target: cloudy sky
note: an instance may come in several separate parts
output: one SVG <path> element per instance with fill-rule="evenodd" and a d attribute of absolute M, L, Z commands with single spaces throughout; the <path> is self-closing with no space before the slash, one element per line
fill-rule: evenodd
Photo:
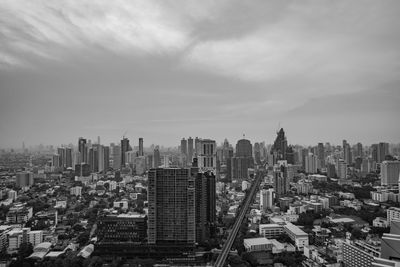
<path fill-rule="evenodd" d="M 75 143 L 80 135 L 94 140 L 99 134 L 104 142 L 118 141 L 124 133 L 137 145 L 137 137 L 144 137 L 145 144 L 177 145 L 183 136 L 211 137 L 220 142 L 226 137 L 234 144 L 244 134 L 253 141 L 272 142 L 279 124 L 286 130 L 289 142 L 295 144 L 315 144 L 320 141 L 339 144 L 343 138 L 352 143 L 360 141 L 366 144 L 381 141 L 400 142 L 400 1 L 263 1 L 222 0 L 218 1 L 178 0 L 173 1 L 73 0 L 68 1 L 0 0 L 0 147 L 21 146 L 23 140 L 27 145 Z"/>

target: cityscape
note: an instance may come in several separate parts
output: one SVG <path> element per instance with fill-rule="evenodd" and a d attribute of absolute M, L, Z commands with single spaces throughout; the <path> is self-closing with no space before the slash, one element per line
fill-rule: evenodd
<path fill-rule="evenodd" d="M 199 1 L 193 0 L 58 0 L 2 0 L 0 4 L 0 267 L 320 267 L 400 267 L 400 1 L 396 0 L 308 0 L 304 1 L 260 0 Z"/>
<path fill-rule="evenodd" d="M 221 143 L 209 138 L 183 137 L 175 147 L 145 146 L 145 139 L 140 137 L 135 141 L 125 136 L 118 142 L 103 145 L 100 136 L 93 140 L 79 136 L 75 145 L 23 147 L 17 149 L 1 150 L 0 164 L 1 170 L 1 255 L 3 266 L 224 266 L 361 266 L 398 266 L 400 258 L 400 144 L 379 143 L 370 145 L 350 144 L 345 140 L 339 145 L 321 143 L 307 147 L 292 145 L 281 127 L 272 143 L 254 142 L 244 138 L 231 143 L 226 139 Z"/>

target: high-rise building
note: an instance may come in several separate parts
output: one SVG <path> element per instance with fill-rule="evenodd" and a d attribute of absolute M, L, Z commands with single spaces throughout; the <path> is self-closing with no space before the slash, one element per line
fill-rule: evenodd
<path fill-rule="evenodd" d="M 337 174 L 340 179 L 346 179 L 347 177 L 347 163 L 343 160 L 339 160 L 337 163 Z"/>
<path fill-rule="evenodd" d="M 190 168 L 158 168 L 156 169 L 151 169 L 148 174 L 148 203 L 149 207 L 148 220 L 148 244 L 167 243 L 175 244 L 179 243 L 191 245 L 195 243 L 196 230 L 195 213 L 195 179 L 191 174 Z"/>
<path fill-rule="evenodd" d="M 317 168 L 320 169 L 325 168 L 325 151 L 324 144 L 322 143 L 318 143 L 317 150 L 318 164 Z"/>
<path fill-rule="evenodd" d="M 190 136 L 187 140 L 188 150 L 187 148 L 188 153 L 187 160 L 190 164 L 193 160 L 193 151 L 194 153 L 193 148 L 194 150 L 193 138 L 191 137 Z"/>
<path fill-rule="evenodd" d="M 360 142 L 356 144 L 356 156 L 359 157 L 363 158 L 364 154 L 363 153 L 363 147 L 361 143 Z"/>
<path fill-rule="evenodd" d="M 287 140 L 283 128 L 281 128 L 277 134 L 277 136 L 275 140 L 271 150 L 271 154 L 276 155 L 276 159 L 274 159 L 274 163 L 276 163 L 277 160 L 286 160 Z"/>
<path fill-rule="evenodd" d="M 188 151 L 187 145 L 187 141 L 184 137 L 181 141 L 181 154 L 182 154 L 186 156 Z"/>
<path fill-rule="evenodd" d="M 196 242 L 201 243 L 210 238 L 212 234 L 212 230 L 214 226 L 216 218 L 216 184 L 215 175 L 209 172 L 205 173 L 198 173 L 198 168 L 192 168 L 191 170 L 192 174 L 195 178 L 195 201 L 196 205 L 195 209 L 196 225 Z"/>
<path fill-rule="evenodd" d="M 153 153 L 153 167 L 156 168 L 160 167 L 161 165 L 161 158 L 159 148 L 159 146 L 156 146 Z"/>
<path fill-rule="evenodd" d="M 104 166 L 104 171 L 107 172 L 110 166 L 110 148 L 107 146 L 103 146 L 103 150 Z"/>
<path fill-rule="evenodd" d="M 283 165 L 279 166 L 275 164 L 273 174 L 274 172 L 274 190 L 276 198 L 277 199 L 281 198 L 282 196 L 286 195 L 289 190 L 289 186 L 290 186 L 289 180 L 287 177 L 287 170 L 285 166 Z"/>
<path fill-rule="evenodd" d="M 382 238 L 381 249 L 381 258 L 389 260 L 394 260 L 400 262 L 400 220 L 392 220 L 391 223 L 390 229 L 390 233 L 384 233 Z"/>
<path fill-rule="evenodd" d="M 139 156 L 144 156 L 143 140 L 143 139 L 144 138 L 139 138 L 139 153 L 138 151 Z"/>
<path fill-rule="evenodd" d="M 305 171 L 306 173 L 310 173 L 314 174 L 317 173 L 318 158 L 314 155 L 315 154 L 310 153 L 305 157 Z"/>
<path fill-rule="evenodd" d="M 374 255 L 363 249 L 349 242 L 344 242 L 343 245 L 343 261 L 345 265 L 345 266 L 360 267 L 371 266 L 371 265 L 374 260 Z"/>
<path fill-rule="evenodd" d="M 272 188 L 268 189 L 264 189 L 260 191 L 260 207 L 261 211 L 265 212 L 268 210 L 272 210 L 272 209 L 274 205 L 274 189 Z"/>
<path fill-rule="evenodd" d="M 380 176 L 381 180 L 381 184 L 382 186 L 393 185 L 398 185 L 399 181 L 400 167 L 400 161 L 384 161 L 381 163 Z"/>
<path fill-rule="evenodd" d="M 259 143 L 257 141 L 254 145 L 254 157 L 255 161 L 257 164 L 261 164 L 261 147 Z"/>
<path fill-rule="evenodd" d="M 112 166 L 114 170 L 120 169 L 120 168 L 122 164 L 121 158 L 122 154 L 121 151 L 121 147 L 119 145 L 115 145 L 113 148 L 113 153 L 112 151 L 113 159 L 113 164 Z"/>
<path fill-rule="evenodd" d="M 139 243 L 144 242 L 147 235 L 147 218 L 145 215 L 127 214 L 121 214 L 117 215 L 109 215 L 103 216 L 98 219 L 97 224 L 98 242 L 134 242 Z"/>
<path fill-rule="evenodd" d="M 216 144 L 215 140 L 205 139 L 199 139 L 198 142 L 198 152 L 199 154 L 197 155 L 199 171 L 202 173 L 210 171 L 215 174 L 216 174 Z"/>
<path fill-rule="evenodd" d="M 377 163 L 381 163 L 381 162 L 385 161 L 385 158 L 388 154 L 389 156 L 389 145 L 388 143 L 380 142 L 377 146 Z"/>
<path fill-rule="evenodd" d="M 391 226 L 392 221 L 397 220 L 395 221 L 400 220 L 400 208 L 396 207 L 389 207 L 391 208 L 387 209 L 387 221 L 389 226 Z"/>
<path fill-rule="evenodd" d="M 90 148 L 89 149 L 88 158 L 88 162 L 90 166 L 91 170 L 91 172 L 99 172 L 99 153 L 100 147 L 97 143 Z"/>
<path fill-rule="evenodd" d="M 33 173 L 29 172 L 21 172 L 16 174 L 16 183 L 17 187 L 21 187 L 21 188 L 25 187 L 29 187 L 33 185 L 34 184 Z"/>
<path fill-rule="evenodd" d="M 228 171 L 227 169 L 229 179 L 247 179 L 248 177 L 249 169 L 254 168 L 254 161 L 252 157 L 232 157 L 228 162 L 229 164 L 227 165 L 228 169 Z"/>
<path fill-rule="evenodd" d="M 78 143 L 78 149 L 80 153 L 80 163 L 86 163 L 88 162 L 87 153 L 87 140 L 81 137 L 80 136 Z"/>
<path fill-rule="evenodd" d="M 236 145 L 236 157 L 253 157 L 252 148 L 251 142 L 249 140 L 245 139 L 242 139 L 238 141 Z"/>
<path fill-rule="evenodd" d="M 124 167 L 126 163 L 126 152 L 131 151 L 130 145 L 129 143 L 129 139 L 124 137 L 121 141 L 121 167 Z"/>

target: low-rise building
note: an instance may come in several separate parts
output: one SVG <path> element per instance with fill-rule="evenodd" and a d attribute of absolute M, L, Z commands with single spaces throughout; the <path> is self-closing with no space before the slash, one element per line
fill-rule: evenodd
<path fill-rule="evenodd" d="M 243 242 L 245 248 L 247 252 L 264 251 L 272 251 L 272 242 L 268 239 L 264 237 L 259 237 L 261 238 L 256 238 L 244 239 Z"/>
<path fill-rule="evenodd" d="M 309 244 L 309 241 L 308 234 L 306 233 L 297 226 L 292 224 L 293 223 L 286 223 L 288 224 L 284 225 L 284 231 L 291 239 L 295 244 L 297 248 L 301 249 Z"/>

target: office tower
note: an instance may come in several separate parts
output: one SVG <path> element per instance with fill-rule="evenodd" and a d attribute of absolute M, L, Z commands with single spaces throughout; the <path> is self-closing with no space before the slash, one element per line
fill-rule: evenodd
<path fill-rule="evenodd" d="M 60 166 L 60 158 L 59 154 L 54 154 L 52 157 L 52 166 L 55 168 L 59 168 Z"/>
<path fill-rule="evenodd" d="M 257 141 L 254 145 L 254 157 L 255 161 L 257 164 L 261 164 L 261 147 L 259 143 Z"/>
<path fill-rule="evenodd" d="M 122 165 L 121 160 L 122 153 L 121 151 L 121 147 L 119 145 L 115 145 L 113 149 L 113 169 L 115 170 L 120 169 L 121 165 Z"/>
<path fill-rule="evenodd" d="M 280 165 L 282 166 L 274 166 L 273 175 L 274 173 L 274 190 L 276 197 L 276 199 L 278 199 L 285 195 L 289 190 L 289 185 L 290 187 L 289 181 L 287 178 L 287 171 L 285 165 Z"/>
<path fill-rule="evenodd" d="M 216 174 L 216 144 L 215 140 L 205 139 L 200 139 L 202 140 L 198 140 L 198 150 L 199 154 L 197 155 L 199 171 L 203 173 L 206 172 L 210 171 L 215 174 Z"/>
<path fill-rule="evenodd" d="M 216 184 L 215 175 L 211 173 L 198 173 L 198 167 L 194 168 L 191 168 L 192 176 L 196 177 L 195 180 L 195 199 L 196 235 L 196 242 L 201 243 L 209 239 L 212 234 L 212 229 L 214 226 L 216 218 Z"/>
<path fill-rule="evenodd" d="M 381 181 L 381 185 L 383 186 L 394 185 L 398 185 L 399 180 L 400 168 L 400 161 L 383 161 L 381 164 L 380 175 Z"/>
<path fill-rule="evenodd" d="M 34 184 L 33 173 L 29 172 L 21 172 L 16 174 L 16 186 L 21 188 L 28 187 L 32 186 Z"/>
<path fill-rule="evenodd" d="M 230 160 L 230 164 L 227 165 L 231 168 L 228 170 L 230 179 L 247 179 L 248 177 L 248 170 L 254 168 L 254 161 L 252 157 L 232 157 Z"/>
<path fill-rule="evenodd" d="M 270 189 L 264 189 L 260 191 L 260 210 L 264 212 L 265 212 L 272 209 L 274 205 L 274 189 L 272 188 L 268 188 Z"/>
<path fill-rule="evenodd" d="M 153 153 L 154 157 L 153 155 L 153 167 L 155 168 L 159 168 L 157 167 L 161 166 L 161 158 L 159 148 L 159 146 L 156 146 Z"/>
<path fill-rule="evenodd" d="M 65 159 L 66 157 L 64 148 L 60 147 L 62 148 L 57 148 L 57 153 L 59 156 L 59 166 L 62 168 L 66 167 L 65 166 Z"/>
<path fill-rule="evenodd" d="M 388 154 L 389 156 L 389 145 L 388 143 L 380 142 L 377 147 L 377 154 L 378 158 L 377 159 L 377 163 L 381 163 L 381 162 L 385 161 L 385 158 Z"/>
<path fill-rule="evenodd" d="M 87 142 L 85 138 L 80 137 L 78 143 L 78 149 L 80 153 L 80 163 L 86 163 L 88 162 L 87 153 Z"/>
<path fill-rule="evenodd" d="M 251 142 L 250 141 L 245 139 L 242 139 L 238 141 L 236 145 L 236 157 L 253 157 L 252 148 Z"/>
<path fill-rule="evenodd" d="M 347 163 L 343 160 L 342 159 L 337 162 L 337 174 L 340 179 L 346 179 L 347 177 Z"/>
<path fill-rule="evenodd" d="M 374 162 L 378 162 L 378 145 L 376 144 L 372 144 L 370 149 L 371 151 L 371 155 L 372 159 Z"/>
<path fill-rule="evenodd" d="M 67 147 L 65 149 L 65 167 L 67 168 L 71 168 L 73 164 L 72 149 L 73 148 Z"/>
<path fill-rule="evenodd" d="M 143 140 L 143 139 L 144 138 L 139 138 L 139 156 L 144 156 Z"/>
<path fill-rule="evenodd" d="M 110 166 L 110 148 L 107 146 L 103 146 L 103 150 L 104 166 L 104 171 L 107 172 L 109 170 Z"/>
<path fill-rule="evenodd" d="M 293 164 L 295 163 L 294 156 L 295 154 L 292 146 L 291 145 L 287 147 L 286 154 L 286 159 L 288 164 Z"/>
<path fill-rule="evenodd" d="M 98 172 L 99 170 L 99 146 L 97 145 L 93 145 L 90 149 L 89 147 L 88 159 L 88 163 L 90 166 L 91 173 L 92 172 Z"/>
<path fill-rule="evenodd" d="M 105 171 L 104 154 L 104 147 L 102 145 L 98 145 L 97 143 L 96 147 L 97 145 L 98 153 L 98 172 L 103 172 Z"/>
<path fill-rule="evenodd" d="M 190 164 L 193 160 L 194 146 L 193 142 L 193 138 L 189 137 L 187 141 L 188 149 L 188 159 L 187 159 Z"/>
<path fill-rule="evenodd" d="M 317 150 L 318 164 L 317 168 L 320 169 L 325 168 L 325 149 L 323 143 L 318 143 Z"/>
<path fill-rule="evenodd" d="M 168 168 L 159 168 L 155 169 L 151 169 L 148 174 L 148 203 L 149 207 L 148 220 L 148 244 L 171 243 L 171 244 L 180 243 L 192 245 L 195 243 L 195 231 L 196 227 L 195 222 L 195 179 L 192 177 L 190 169 Z"/>
<path fill-rule="evenodd" d="M 302 149 L 301 152 L 301 157 L 302 167 L 304 171 L 306 168 L 306 159 L 309 153 L 308 149 Z"/>
<path fill-rule="evenodd" d="M 360 142 L 356 144 L 356 156 L 359 157 L 363 158 L 364 154 L 363 153 L 363 147 L 361 143 Z"/>
<path fill-rule="evenodd" d="M 143 175 L 146 170 L 146 157 L 144 156 L 139 156 L 134 159 L 134 165 L 135 171 L 137 175 Z"/>
<path fill-rule="evenodd" d="M 188 149 L 187 148 L 187 141 L 184 137 L 181 141 L 181 154 L 185 155 L 186 157 Z"/>
<path fill-rule="evenodd" d="M 124 167 L 126 163 L 126 152 L 131 151 L 129 141 L 129 139 L 124 137 L 121 141 L 121 165 L 119 166 Z"/>
<path fill-rule="evenodd" d="M 308 173 L 314 174 L 317 173 L 317 169 L 318 159 L 314 154 L 310 153 L 309 153 L 307 157 L 305 159 L 305 172 Z"/>
<path fill-rule="evenodd" d="M 275 140 L 271 150 L 271 154 L 276 155 L 276 159 L 274 159 L 274 163 L 276 163 L 277 160 L 286 160 L 287 140 L 283 128 L 281 128 L 277 134 L 277 136 Z"/>

